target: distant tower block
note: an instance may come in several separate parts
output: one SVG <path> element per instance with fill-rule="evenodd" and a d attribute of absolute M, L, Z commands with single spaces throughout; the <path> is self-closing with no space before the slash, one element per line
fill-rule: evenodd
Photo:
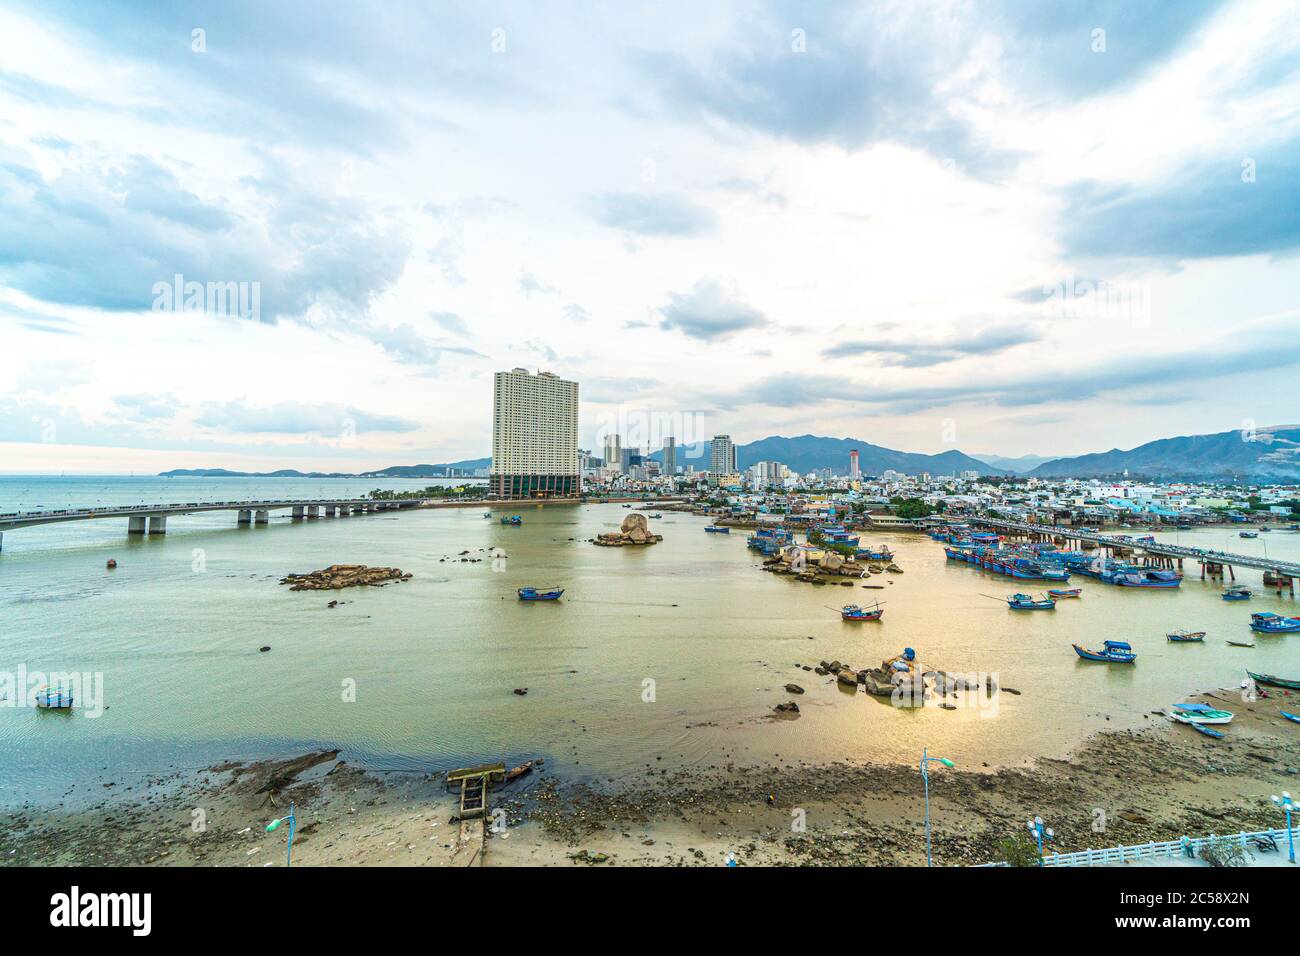
<path fill-rule="evenodd" d="M 859 454 L 858 450 L 854 449 L 850 451 L 850 461 L 849 476 L 851 480 L 860 480 Z"/>

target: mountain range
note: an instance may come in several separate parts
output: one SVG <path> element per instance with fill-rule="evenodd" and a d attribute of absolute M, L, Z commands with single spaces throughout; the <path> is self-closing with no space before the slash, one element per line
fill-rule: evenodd
<path fill-rule="evenodd" d="M 1123 477 L 1167 480 L 1250 481 L 1288 483 L 1300 481 L 1300 425 L 1282 425 L 1265 428 L 1236 430 L 1205 435 L 1185 436 L 1156 440 L 1125 451 L 1114 449 L 1106 452 L 1052 460 L 1039 465 L 1028 473 L 1032 477 Z"/>
<path fill-rule="evenodd" d="M 955 449 L 932 455 L 898 451 L 860 440 L 806 435 L 795 437 L 772 436 L 737 446 L 737 466 L 741 471 L 761 461 L 779 461 L 795 472 L 804 473 L 830 468 L 837 475 L 848 474 L 850 450 L 858 450 L 861 475 L 874 476 L 890 470 L 906 474 L 956 475 L 971 470 L 983 476 L 1026 475 L 1039 478 L 1122 478 L 1161 480 L 1300 483 L 1300 425 L 1282 425 L 1248 431 L 1242 430 L 1155 440 L 1128 450 L 1113 449 L 1107 452 L 1050 459 L 1030 454 L 1013 458 L 993 455 L 971 456 Z M 240 472 L 223 469 L 178 469 L 161 473 L 161 477 L 412 478 L 441 477 L 449 471 L 490 468 L 491 458 L 479 458 L 447 463 L 397 466 L 357 474 L 302 472 L 290 469 L 263 473 Z M 710 465 L 708 441 L 677 448 L 677 465 L 707 472 Z M 662 448 L 649 457 L 662 463 Z"/>

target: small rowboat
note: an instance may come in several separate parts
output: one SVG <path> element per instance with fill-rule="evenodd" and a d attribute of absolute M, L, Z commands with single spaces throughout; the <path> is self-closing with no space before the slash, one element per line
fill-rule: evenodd
<path fill-rule="evenodd" d="M 1257 646 L 1253 643 L 1238 642 L 1229 640 L 1225 642 L 1231 646 L 1239 647 L 1252 648 Z"/>
<path fill-rule="evenodd" d="M 1018 593 L 1006 598 L 1009 608 L 1017 610 L 1031 610 L 1054 609 L 1056 602 L 1053 598 L 1034 599 L 1031 595 Z"/>
<path fill-rule="evenodd" d="M 1288 720 L 1296 723 L 1300 723 L 1300 715 L 1296 715 L 1285 711 L 1278 711 L 1282 716 Z"/>
<path fill-rule="evenodd" d="M 518 526 L 522 525 L 522 517 L 518 515 L 506 517 L 500 518 L 500 524 L 505 525 Z"/>
<path fill-rule="evenodd" d="M 1169 642 L 1203 642 L 1207 632 L 1191 632 L 1184 630 L 1177 630 L 1166 635 Z"/>
<path fill-rule="evenodd" d="M 551 601 L 558 600 L 564 593 L 564 588 L 546 588 L 520 587 L 517 592 L 519 599 L 525 601 Z"/>
<path fill-rule="evenodd" d="M 883 609 L 878 604 L 870 608 L 863 608 L 857 605 L 847 605 L 841 608 L 841 615 L 843 621 L 875 621 L 880 620 L 883 614 Z"/>
<path fill-rule="evenodd" d="M 71 690 L 66 690 L 61 686 L 57 688 L 52 688 L 48 685 L 41 685 L 35 692 L 35 706 L 40 709 L 57 710 L 72 710 L 74 698 Z"/>
<path fill-rule="evenodd" d="M 1286 679 L 1271 675 L 1254 673 L 1247 670 L 1248 676 L 1258 684 L 1300 690 L 1300 680 Z"/>
<path fill-rule="evenodd" d="M 1269 612 L 1252 614 L 1250 626 L 1252 630 L 1264 633 L 1287 633 L 1300 632 L 1300 618 L 1285 617 Z"/>
<path fill-rule="evenodd" d="M 1168 716 L 1177 721 L 1190 724 L 1208 724 L 1225 725 L 1231 722 L 1234 716 L 1231 712 L 1214 709 L 1205 704 L 1199 703 L 1174 704 Z"/>
<path fill-rule="evenodd" d="M 1220 739 L 1225 735 L 1221 732 L 1197 722 L 1181 721 L 1183 723 L 1204 735 L 1214 738 Z"/>
<path fill-rule="evenodd" d="M 729 534 L 730 528 L 725 526 L 708 525 L 704 530 L 709 533 L 716 533 Z"/>
<path fill-rule="evenodd" d="M 1081 598 L 1082 588 L 1072 588 L 1070 589 L 1048 589 L 1048 594 L 1053 598 L 1058 599 Z"/>
<path fill-rule="evenodd" d="M 1098 662 L 1135 664 L 1136 656 L 1128 643 L 1106 640 L 1101 651 L 1090 650 L 1077 644 L 1072 645 L 1078 656 L 1085 660 Z"/>

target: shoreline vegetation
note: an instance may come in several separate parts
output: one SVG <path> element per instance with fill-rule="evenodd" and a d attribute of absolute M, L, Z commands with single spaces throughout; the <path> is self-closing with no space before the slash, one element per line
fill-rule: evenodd
<path fill-rule="evenodd" d="M 739 865 L 925 865 L 920 778 L 915 766 L 844 762 L 812 764 L 781 756 L 762 766 L 741 766 L 722 756 L 713 765 L 660 771 L 650 762 L 634 782 L 630 775 L 600 783 L 556 777 L 550 761 L 490 795 L 489 809 L 503 811 L 504 829 L 488 833 L 482 865 L 724 865 L 731 854 Z M 299 820 L 293 856 L 298 865 L 468 865 L 474 854 L 459 841 L 458 799 L 444 788 L 444 771 L 428 775 L 368 773 L 326 749 L 290 759 L 218 764 L 205 770 L 82 784 L 104 794 L 82 810 L 23 808 L 0 813 L 0 859 L 9 865 L 284 865 L 284 838 L 263 830 L 293 800 Z M 1001 859 L 1029 816 L 1041 816 L 1057 832 L 1051 850 L 1066 851 L 1280 826 L 1267 794 L 1295 786 L 1300 740 L 1276 713 L 1280 695 L 1245 704 L 1227 690 L 1199 695 L 1204 702 L 1232 703 L 1238 716 L 1231 739 L 1215 743 L 1152 716 L 1152 727 L 1093 734 L 1062 759 L 1042 754 L 1025 766 L 960 766 L 930 774 L 935 865 L 975 865 Z"/>

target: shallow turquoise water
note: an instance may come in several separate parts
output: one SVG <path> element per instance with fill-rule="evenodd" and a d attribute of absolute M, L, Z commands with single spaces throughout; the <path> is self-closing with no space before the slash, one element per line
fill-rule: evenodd
<path fill-rule="evenodd" d="M 25 529 L 7 534 L 0 562 L 0 668 L 101 672 L 108 709 L 97 719 L 0 706 L 0 801 L 55 800 L 73 780 L 109 776 L 116 780 L 224 759 L 299 752 L 314 745 L 341 746 L 349 758 L 380 769 L 433 770 L 488 760 L 546 756 L 563 771 L 626 784 L 650 767 L 799 760 L 914 760 L 924 745 L 967 766 L 1020 761 L 1036 753 L 1062 753 L 1092 728 L 1147 725 L 1146 713 L 1198 690 L 1238 684 L 1245 668 L 1300 677 L 1300 637 L 1258 637 L 1256 649 L 1228 648 L 1223 639 L 1253 640 L 1245 624 L 1252 610 L 1300 613 L 1296 600 L 1268 593 L 1247 604 L 1226 604 L 1191 568 L 1183 589 L 1165 593 L 1113 588 L 1081 577 L 1086 596 L 1050 612 L 1016 613 L 993 599 L 1023 586 L 945 559 L 940 545 L 915 535 L 867 535 L 894 548 L 906 574 L 875 576 L 883 591 L 804 585 L 761 572 L 741 533 L 705 535 L 703 519 L 669 513 L 651 524 L 666 540 L 649 549 L 600 549 L 585 540 L 616 526 L 628 512 L 616 505 L 523 507 L 524 527 L 503 527 L 474 507 L 298 522 L 280 516 L 267 527 L 236 528 L 229 514 L 170 519 L 166 536 L 127 539 L 124 519 Z M 863 695 L 851 696 L 794 665 L 834 658 L 871 666 L 906 646 L 915 647 L 928 664 L 956 671 L 990 671 L 1023 695 L 999 697 L 996 709 L 902 710 Z M 396 565 L 415 575 L 409 583 L 339 592 L 292 592 L 276 583 L 282 575 L 333 563 Z M 1140 657 L 1132 669 L 1081 663 L 1069 643 L 1100 644 L 1106 637 L 1130 640 Z M 844 624 L 832 608 L 880 596 L 887 606 L 879 624 Z M 766 718 L 789 680 L 805 686 L 800 720 L 774 722 Z M 520 604 L 513 589 L 526 584 L 566 586 L 559 604 Z M 1205 645 L 1169 645 L 1162 635 L 1175 627 L 1209 630 Z M 1267 547 L 1300 556 L 1300 535 L 1274 531 Z M 1225 532 L 1189 532 L 1182 543 L 1223 548 Z M 281 483 L 262 483 L 251 497 L 296 494 Z M 197 484 L 153 500 L 199 501 Z M 217 486 L 212 500 L 234 498 L 231 487 Z M 342 493 L 333 481 L 320 494 Z M 343 699 L 350 680 L 356 701 Z"/>

